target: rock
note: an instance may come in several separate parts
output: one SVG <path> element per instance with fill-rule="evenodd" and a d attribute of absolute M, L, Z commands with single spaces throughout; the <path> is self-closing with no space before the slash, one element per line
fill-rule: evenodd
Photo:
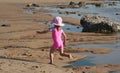
<path fill-rule="evenodd" d="M 32 56 L 32 54 L 28 53 L 24 53 L 21 55 L 26 56 Z"/>
<path fill-rule="evenodd" d="M 65 28 L 68 30 L 70 30 L 70 28 Z"/>
<path fill-rule="evenodd" d="M 29 3 L 31 4 L 27 4 L 26 7 L 41 7 L 39 5 L 34 3 Z"/>
<path fill-rule="evenodd" d="M 86 5 L 86 3 L 84 2 L 80 2 L 78 3 L 79 7 L 85 7 Z"/>
<path fill-rule="evenodd" d="M 75 3 L 71 1 L 69 4 L 69 5 L 73 5 L 71 6 L 76 5 Z"/>
<path fill-rule="evenodd" d="M 120 15 L 120 13 L 116 13 L 116 15 Z"/>
<path fill-rule="evenodd" d="M 68 6 L 68 8 L 79 8 L 79 5 L 76 3 L 71 1 Z"/>
<path fill-rule="evenodd" d="M 68 8 L 68 5 L 58 5 L 55 7 L 62 9 Z"/>
<path fill-rule="evenodd" d="M 1 27 L 10 27 L 12 25 L 8 24 L 2 24 Z"/>
<path fill-rule="evenodd" d="M 105 5 L 102 3 L 96 3 L 95 6 L 98 7 L 103 7 Z"/>
<path fill-rule="evenodd" d="M 73 14 L 77 14 L 77 12 L 73 11 L 58 11 L 59 14 L 68 14 L 66 15 Z"/>
<path fill-rule="evenodd" d="M 83 27 L 83 32 L 93 32 L 106 33 L 111 33 L 115 32 L 120 31 L 120 22 L 115 21 L 110 19 L 106 17 L 94 16 L 89 17 L 91 16 L 85 16 L 81 18 L 80 23 Z"/>
<path fill-rule="evenodd" d="M 37 4 L 34 4 L 33 2 L 32 6 L 37 7 L 41 7 Z"/>
<path fill-rule="evenodd" d="M 117 2 L 112 2 L 107 5 L 111 6 L 116 6 L 117 4 Z"/>
<path fill-rule="evenodd" d="M 75 28 L 79 29 L 81 27 L 78 26 Z"/>
<path fill-rule="evenodd" d="M 81 16 L 81 14 L 78 14 L 78 16 Z"/>
<path fill-rule="evenodd" d="M 30 7 L 29 3 L 28 5 L 27 3 L 26 7 Z"/>

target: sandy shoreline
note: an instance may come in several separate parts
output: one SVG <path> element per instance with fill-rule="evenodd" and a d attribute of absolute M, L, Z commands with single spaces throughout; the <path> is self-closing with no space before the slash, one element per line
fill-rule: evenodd
<path fill-rule="evenodd" d="M 53 16 L 45 14 L 44 13 L 43 15 L 44 11 L 41 11 L 41 13 L 32 15 L 23 13 L 24 8 L 26 4 L 31 3 L 37 3 L 43 5 L 47 5 L 47 3 L 56 4 L 55 0 L 49 0 L 51 1 L 45 0 L 13 0 L 11 1 L 7 0 L 3 0 L 5 1 L 0 1 L 0 47 L 0 73 L 108 73 L 110 71 L 115 71 L 120 70 L 120 65 L 111 65 L 113 64 L 108 65 L 88 66 L 73 68 L 64 68 L 64 66 L 71 65 L 67 62 L 75 61 L 79 59 L 82 59 L 88 56 L 89 55 L 80 54 L 76 54 L 76 52 L 91 52 L 95 54 L 101 54 L 108 53 L 112 52 L 111 48 L 103 48 L 100 50 L 94 49 L 96 48 L 91 48 L 91 50 L 87 48 L 84 48 L 79 50 L 75 48 L 73 49 L 75 50 L 67 49 L 66 48 L 66 52 L 71 53 L 74 57 L 74 59 L 72 60 L 68 60 L 70 59 L 62 57 L 57 53 L 55 53 L 55 65 L 51 65 L 47 63 L 49 63 L 49 50 L 52 44 L 51 33 L 52 32 L 45 34 L 42 35 L 36 34 L 36 31 L 41 31 L 47 28 L 47 25 L 45 25 L 42 23 L 38 23 L 38 21 L 50 21 L 53 17 Z M 84 42 L 84 44 L 91 43 L 115 43 L 118 37 L 119 39 L 120 37 L 120 36 L 109 36 L 104 34 L 88 33 L 78 33 L 66 32 L 66 33 L 68 37 L 67 42 L 67 46 L 73 45 L 75 46 L 74 42 L 78 42 L 81 41 L 79 44 Z M 80 25 L 79 23 L 79 19 L 78 19 L 63 17 L 64 22 Z M 70 0 L 61 0 L 59 1 L 57 0 L 57 4 L 58 3 L 64 2 L 62 3 L 70 2 Z M 3 26 L 3 24 L 7 25 L 9 26 Z M 75 0 L 76 3 L 79 0 Z M 95 37 L 98 36 L 100 37 Z M 101 41 L 96 41 L 99 40 Z"/>

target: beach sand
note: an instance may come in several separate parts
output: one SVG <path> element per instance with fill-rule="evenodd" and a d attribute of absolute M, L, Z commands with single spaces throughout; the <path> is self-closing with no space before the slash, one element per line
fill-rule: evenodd
<path fill-rule="evenodd" d="M 74 50 L 70 51 L 66 49 L 65 49 L 67 53 L 71 53 L 73 56 L 74 57 L 72 61 L 68 58 L 62 57 L 58 54 L 60 53 L 55 53 L 55 63 L 54 65 L 48 64 L 49 62 L 49 50 L 52 44 L 51 33 L 52 32 L 50 32 L 46 34 L 37 34 L 36 31 L 42 31 L 48 28 L 48 26 L 43 23 L 37 23 L 40 21 L 50 21 L 54 18 L 53 17 L 52 15 L 43 14 L 48 11 L 44 10 L 43 10 L 39 13 L 41 14 L 27 14 L 23 13 L 23 11 L 25 7 L 26 4 L 32 3 L 36 3 L 44 6 L 47 5 L 59 3 L 63 3 L 70 2 L 70 0 L 59 0 L 61 1 L 55 0 L 9 0 L 0 0 L 0 73 L 108 73 L 109 71 L 120 70 L 120 65 L 103 65 L 87 67 L 86 66 L 77 68 L 64 68 L 64 66 L 69 65 L 69 62 L 79 60 L 77 59 L 82 59 L 88 56 L 89 55 L 78 54 L 74 53 L 73 54 Z M 107 36 L 103 34 L 89 33 L 78 33 L 66 32 L 66 33 L 68 37 L 67 41 L 67 46 L 74 45 L 73 42 L 82 41 L 87 41 L 83 43 L 115 43 L 116 41 L 117 36 Z M 95 49 L 89 50 L 86 48 L 84 48 L 80 50 L 77 50 L 77 52 L 92 52 L 97 54 L 107 53 L 111 52 L 111 49 L 109 48 L 104 48 L 100 51 Z M 63 17 L 64 22 L 67 22 L 72 23 L 77 25 L 81 25 L 79 23 L 79 19 L 70 18 L 66 17 Z M 107 41 L 104 41 L 103 37 L 107 39 Z M 90 40 L 93 42 L 88 42 L 88 40 Z M 95 41 L 99 39 L 101 41 Z M 96 37 L 98 35 L 101 37 Z M 79 0 L 75 0 L 73 1 L 77 1 Z M 102 70 L 103 72 L 100 71 Z"/>

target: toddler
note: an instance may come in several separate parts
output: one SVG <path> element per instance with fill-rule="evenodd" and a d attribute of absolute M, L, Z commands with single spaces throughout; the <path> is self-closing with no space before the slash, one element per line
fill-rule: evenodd
<path fill-rule="evenodd" d="M 71 54 L 68 54 L 64 53 L 64 47 L 66 43 L 66 35 L 62 29 L 62 28 L 64 25 L 62 21 L 62 18 L 58 16 L 54 18 L 51 22 L 52 26 L 53 25 L 55 26 L 45 31 L 41 32 L 37 31 L 37 33 L 45 33 L 49 31 L 52 31 L 52 34 L 53 44 L 50 50 L 50 64 L 53 64 L 54 63 L 53 58 L 54 58 L 54 54 L 53 54 L 57 49 L 59 51 L 61 56 L 69 57 L 71 60 L 72 58 Z M 62 38 L 63 36 L 63 40 Z"/>

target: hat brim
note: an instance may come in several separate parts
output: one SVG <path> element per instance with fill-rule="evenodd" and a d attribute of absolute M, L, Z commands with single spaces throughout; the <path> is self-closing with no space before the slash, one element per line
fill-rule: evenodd
<path fill-rule="evenodd" d="M 54 25 L 59 26 L 64 26 L 64 24 L 63 23 L 59 24 L 53 23 Z"/>

